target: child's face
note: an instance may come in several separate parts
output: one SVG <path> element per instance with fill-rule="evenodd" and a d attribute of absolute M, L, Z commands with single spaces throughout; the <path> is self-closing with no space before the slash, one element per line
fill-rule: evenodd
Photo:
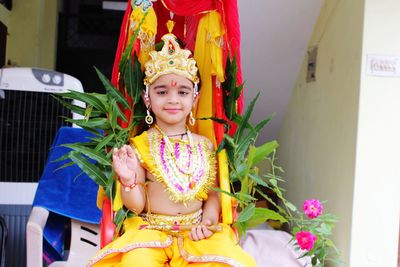
<path fill-rule="evenodd" d="M 171 125 L 179 124 L 184 125 L 191 110 L 197 99 L 194 98 L 194 87 L 192 82 L 186 78 L 175 74 L 168 74 L 159 77 L 149 88 L 149 101 L 145 105 L 149 104 L 155 116 L 158 123 L 163 123 Z"/>

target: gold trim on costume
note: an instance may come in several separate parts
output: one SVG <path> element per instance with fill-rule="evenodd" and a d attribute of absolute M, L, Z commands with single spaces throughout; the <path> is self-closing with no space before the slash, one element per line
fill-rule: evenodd
<path fill-rule="evenodd" d="M 138 242 L 118 249 L 116 248 L 112 248 L 106 249 L 101 253 L 97 255 L 88 262 L 86 266 L 88 267 L 92 266 L 105 257 L 111 254 L 116 253 L 125 253 L 132 250 L 139 248 L 166 248 L 170 246 L 173 242 L 173 238 L 172 236 L 168 236 L 168 237 L 164 242 L 160 241 Z"/>
<path fill-rule="evenodd" d="M 144 221 L 149 223 L 151 225 L 179 225 L 198 224 L 201 222 L 202 216 L 202 208 L 197 211 L 192 213 L 180 215 L 168 215 L 158 214 L 148 213 L 144 213 L 140 215 L 143 219 Z"/>
<path fill-rule="evenodd" d="M 205 254 L 201 256 L 196 256 L 189 253 L 184 249 L 184 242 L 182 237 L 177 237 L 177 240 L 179 252 L 182 257 L 188 262 L 202 263 L 213 262 L 223 263 L 229 265 L 233 267 L 245 267 L 244 265 L 237 261 L 231 258 L 223 256 L 210 254 Z"/>

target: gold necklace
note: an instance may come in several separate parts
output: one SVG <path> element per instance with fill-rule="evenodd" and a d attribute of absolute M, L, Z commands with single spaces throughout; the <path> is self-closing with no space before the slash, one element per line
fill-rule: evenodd
<path fill-rule="evenodd" d="M 187 146 L 188 154 L 187 162 L 183 164 L 183 165 L 179 163 L 178 159 L 181 155 L 180 151 L 180 147 L 179 143 L 175 146 L 175 150 L 167 134 L 156 124 L 155 123 L 155 128 L 160 132 L 167 148 L 168 152 L 171 156 L 172 160 L 173 158 L 174 163 L 180 172 L 186 175 L 190 175 L 193 174 L 194 170 L 194 164 L 192 164 L 192 157 L 195 152 L 194 145 L 193 136 L 187 126 L 186 129 L 186 135 L 188 136 L 189 146 L 188 148 Z"/>

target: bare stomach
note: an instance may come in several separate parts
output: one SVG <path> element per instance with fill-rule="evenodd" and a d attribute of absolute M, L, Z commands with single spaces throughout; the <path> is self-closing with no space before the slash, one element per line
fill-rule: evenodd
<path fill-rule="evenodd" d="M 186 206 L 182 203 L 176 203 L 170 200 L 168 193 L 163 185 L 154 178 L 151 174 L 147 173 L 148 178 L 150 180 L 147 185 L 147 193 L 148 201 L 145 206 L 144 213 L 149 211 L 152 213 L 170 215 L 175 215 L 192 213 L 198 210 L 202 207 L 202 202 L 197 200 L 192 201 L 188 202 Z"/>

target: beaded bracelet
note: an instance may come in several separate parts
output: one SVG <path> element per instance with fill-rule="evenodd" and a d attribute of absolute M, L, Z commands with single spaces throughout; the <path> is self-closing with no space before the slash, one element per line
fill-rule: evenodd
<path fill-rule="evenodd" d="M 124 184 L 121 180 L 119 176 L 118 179 L 125 192 L 130 192 L 135 186 L 136 188 L 137 182 L 137 177 L 135 172 L 134 177 L 134 182 L 132 184 L 128 185 Z"/>

